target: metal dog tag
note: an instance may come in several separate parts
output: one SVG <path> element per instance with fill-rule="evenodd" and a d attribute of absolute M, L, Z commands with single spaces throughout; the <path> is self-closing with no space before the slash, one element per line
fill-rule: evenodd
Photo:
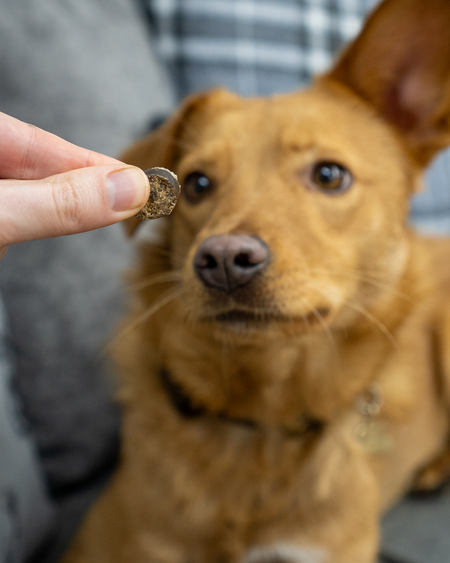
<path fill-rule="evenodd" d="M 383 403 L 383 397 L 381 388 L 379 384 L 375 382 L 370 386 L 365 395 L 358 396 L 355 402 L 356 410 L 360 413 L 362 417 L 360 421 L 356 426 L 354 430 L 355 437 L 366 453 L 373 455 L 389 453 L 394 447 L 394 441 L 392 436 L 387 427 L 386 423 L 378 418 L 380 414 Z"/>
<path fill-rule="evenodd" d="M 392 436 L 383 421 L 377 420 L 371 417 L 364 417 L 355 428 L 354 434 L 357 440 L 364 450 L 367 453 L 372 455 L 389 453 L 394 447 L 394 441 Z"/>

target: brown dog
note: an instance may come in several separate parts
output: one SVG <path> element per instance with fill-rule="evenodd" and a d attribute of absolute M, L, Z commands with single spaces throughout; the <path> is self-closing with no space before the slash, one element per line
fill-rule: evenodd
<path fill-rule="evenodd" d="M 162 246 L 144 245 L 136 278 L 141 288 L 116 355 L 123 375 L 121 398 L 124 409 L 122 464 L 112 484 L 89 515 L 65 563 L 371 563 L 376 560 L 379 514 L 413 484 L 423 489 L 436 487 L 449 473 L 450 337 L 450 243 L 420 238 L 406 226 L 409 196 L 421 186 L 422 169 L 437 151 L 450 142 L 450 3 L 446 0 L 387 0 L 370 18 L 363 32 L 331 71 L 307 91 L 265 99 L 243 99 L 221 90 L 194 97 L 157 133 L 129 150 L 125 160 L 144 168 L 156 165 L 175 169 L 183 184 L 183 196 L 164 231 Z"/>

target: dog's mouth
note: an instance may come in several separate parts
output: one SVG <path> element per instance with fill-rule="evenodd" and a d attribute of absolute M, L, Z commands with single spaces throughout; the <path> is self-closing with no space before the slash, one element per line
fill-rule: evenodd
<path fill-rule="evenodd" d="M 258 313 L 249 311 L 237 310 L 226 311 L 213 317 L 215 321 L 225 325 L 250 325 L 263 327 L 268 324 L 275 321 L 278 317 L 279 319 L 283 318 L 270 313 Z"/>
<path fill-rule="evenodd" d="M 204 320 L 216 322 L 225 327 L 236 328 L 248 328 L 263 329 L 272 327 L 275 324 L 302 326 L 306 329 L 311 328 L 317 325 L 322 325 L 330 313 L 329 307 L 317 307 L 312 311 L 304 315 L 289 315 L 265 311 L 254 311 L 235 309 L 219 313 L 213 316 L 209 316 Z"/>

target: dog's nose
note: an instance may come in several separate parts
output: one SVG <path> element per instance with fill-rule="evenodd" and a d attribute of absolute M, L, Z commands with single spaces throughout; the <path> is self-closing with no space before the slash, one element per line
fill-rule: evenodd
<path fill-rule="evenodd" d="M 211 236 L 203 241 L 196 252 L 194 259 L 194 268 L 199 278 L 206 286 L 229 293 L 246 284 L 252 280 L 256 274 L 264 270 L 268 265 L 270 255 L 268 245 L 261 239 L 247 235 L 228 234 Z"/>

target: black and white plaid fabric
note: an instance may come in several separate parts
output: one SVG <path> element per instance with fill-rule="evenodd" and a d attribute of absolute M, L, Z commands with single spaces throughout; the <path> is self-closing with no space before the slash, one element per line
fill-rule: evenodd
<path fill-rule="evenodd" d="M 327 69 L 336 53 L 357 34 L 367 13 L 377 4 L 379 0 L 140 0 L 143 4 L 152 26 L 157 48 L 161 59 L 168 68 L 179 99 L 190 93 L 221 85 L 244 96 L 267 95 L 291 91 L 308 85 L 314 75 Z M 413 199 L 411 222 L 424 232 L 432 234 L 450 234 L 450 154 L 447 150 L 433 166 L 427 178 L 428 189 Z"/>
<path fill-rule="evenodd" d="M 144 0 L 153 26 L 160 55 L 172 72 L 180 97 L 197 90 L 223 85 L 245 96 L 258 95 L 269 95 L 275 92 L 286 92 L 308 84 L 313 74 L 323 71 L 328 67 L 334 54 L 359 31 L 363 18 L 375 0 Z"/>

